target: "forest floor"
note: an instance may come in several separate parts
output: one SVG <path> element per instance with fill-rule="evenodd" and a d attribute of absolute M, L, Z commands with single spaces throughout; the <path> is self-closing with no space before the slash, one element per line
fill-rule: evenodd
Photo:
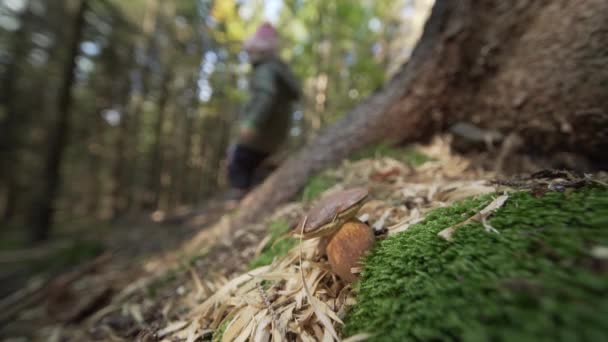
<path fill-rule="evenodd" d="M 113 234 L 104 234 L 105 252 L 62 275 L 46 281 L 32 280 L 12 297 L 19 306 L 12 308 L 10 321 L 0 333 L 0 337 L 53 341 L 111 340 L 116 341 L 192 341 L 223 338 L 227 340 L 254 338 L 262 339 L 300 336 L 302 340 L 330 340 L 341 335 L 342 320 L 357 300 L 352 286 L 330 273 L 326 258 L 316 254 L 318 240 L 310 240 L 300 244 L 288 235 L 319 197 L 337 190 L 363 185 L 369 188 L 372 199 L 360 210 L 358 218 L 372 226 L 381 241 L 418 226 L 433 209 L 450 207 L 464 199 L 476 196 L 475 209 L 463 209 L 454 220 L 464 221 L 466 212 L 485 210 L 488 215 L 500 209 L 506 190 L 524 186 L 543 194 L 549 186 L 579 186 L 589 180 L 565 173 L 541 174 L 542 180 L 531 180 L 521 183 L 490 183 L 502 176 L 482 153 L 470 158 L 452 153 L 448 137 L 437 137 L 432 143 L 400 149 L 379 146 L 362 152 L 311 179 L 299 198 L 278 208 L 258 223 L 229 230 L 231 213 L 222 202 L 212 202 L 196 215 L 182 216 L 181 224 L 122 227 Z M 450 240 L 452 226 L 448 225 L 440 231 Z M 526 168 L 537 170 L 543 166 L 527 162 Z M 354 335 L 354 340 L 365 335 Z M 364 272 L 364 281 L 370 277 Z"/>
<path fill-rule="evenodd" d="M 0 339 L 19 336 L 37 336 L 31 325 L 42 328 L 38 333 L 43 341 L 51 334 L 44 327 L 60 322 L 64 324 L 76 324 L 92 313 L 106 305 L 119 291 L 138 279 L 154 276 L 158 263 L 169 264 L 175 259 L 175 250 L 198 233 L 202 227 L 218 220 L 225 212 L 225 202 L 211 199 L 201 208 L 188 210 L 177 215 L 173 215 L 160 222 L 155 222 L 150 218 L 140 218 L 119 222 L 93 223 L 79 222 L 60 225 L 51 242 L 30 248 L 22 248 L 22 231 L 17 228 L 3 233 L 4 244 L 0 249 L 2 292 L 0 303 Z"/>

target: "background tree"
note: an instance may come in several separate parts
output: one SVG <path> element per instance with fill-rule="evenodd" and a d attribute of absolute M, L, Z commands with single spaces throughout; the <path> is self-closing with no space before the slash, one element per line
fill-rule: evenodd
<path fill-rule="evenodd" d="M 45 180 L 43 186 L 34 202 L 30 215 L 32 234 L 32 240 L 37 241 L 47 239 L 53 217 L 53 207 L 60 181 L 60 168 L 70 129 L 70 115 L 72 108 L 72 87 L 75 77 L 74 70 L 79 50 L 79 46 L 85 26 L 84 18 L 87 8 L 87 0 L 83 0 L 76 11 L 73 29 L 74 34 L 68 48 L 67 62 L 63 71 L 63 80 L 59 89 L 59 97 L 57 107 L 58 116 L 55 129 L 51 132 L 43 176 Z"/>
<path fill-rule="evenodd" d="M 3 211 L 15 222 L 50 222 L 49 213 L 55 213 L 55 222 L 134 217 L 153 210 L 161 214 L 183 206 L 194 205 L 215 194 L 223 186 L 223 163 L 237 114 L 246 94 L 248 63 L 241 51 L 241 42 L 266 16 L 267 4 L 259 1 L 225 1 L 219 2 L 184 0 L 165 2 L 154 0 L 135 0 L 127 3 L 109 0 L 89 0 L 74 59 L 67 44 L 76 32 L 63 22 L 66 17 L 74 18 L 81 2 L 76 0 L 53 4 L 40 0 L 14 0 L 2 5 L 4 17 L 19 23 L 16 28 L 3 31 L 3 44 L 11 47 L 9 57 L 3 64 L 4 76 L 12 81 L 11 103 L 1 108 L 17 115 L 2 115 L 2 122 L 20 128 L 6 144 L 12 151 L 11 171 L 2 176 Z M 381 44 L 386 44 L 386 32 L 378 23 L 392 7 L 372 4 L 365 1 L 336 5 L 319 1 L 305 2 L 285 1 L 270 19 L 283 28 L 284 56 L 304 81 L 307 99 L 293 115 L 295 122 L 289 149 L 294 149 L 313 137 L 320 126 L 334 121 L 360 98 L 382 83 L 384 73 Z M 58 110 L 61 86 L 65 80 L 66 60 L 74 63 L 74 77 L 69 90 L 71 115 L 61 117 Z M 49 147 L 64 140 L 60 159 L 50 157 Z M 44 100 L 35 103 L 26 99 L 41 88 Z M 50 178 L 49 160 L 61 160 Z M 61 122 L 71 129 L 62 132 L 53 124 Z M 48 192 L 57 194 L 51 201 Z M 355 26 L 356 36 L 350 33 Z"/>
<path fill-rule="evenodd" d="M 521 135 L 529 150 L 551 154 L 557 151 L 571 151 L 597 159 L 606 145 L 608 99 L 605 85 L 608 79 L 606 69 L 597 67 L 608 62 L 599 42 L 606 40 L 608 7 L 604 1 L 590 1 L 583 4 L 573 1 L 536 2 L 525 1 L 513 6 L 495 1 L 471 2 L 453 2 L 438 0 L 435 5 L 422 37 L 415 49 L 411 58 L 384 88 L 373 94 L 333 125 L 283 165 L 262 185 L 244 199 L 235 225 L 259 217 L 260 212 L 279 204 L 296 194 L 310 176 L 329 164 L 368 144 L 388 139 L 395 141 L 416 141 L 428 138 L 459 120 L 467 120 L 479 125 Z"/>

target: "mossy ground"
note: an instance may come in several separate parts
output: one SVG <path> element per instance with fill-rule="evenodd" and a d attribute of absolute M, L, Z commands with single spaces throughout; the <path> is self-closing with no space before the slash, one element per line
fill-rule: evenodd
<path fill-rule="evenodd" d="M 530 341 L 541 340 L 594 341 L 605 340 L 608 335 L 608 260 L 593 255 L 591 251 L 599 246 L 608 246 L 608 189 L 586 188 L 577 191 L 563 193 L 551 192 L 538 199 L 527 193 L 513 193 L 506 204 L 489 221 L 501 234 L 489 233 L 477 222 L 459 228 L 451 242 L 438 238 L 438 232 L 473 215 L 490 200 L 488 196 L 468 200 L 431 212 L 425 221 L 379 243 L 366 261 L 361 281 L 358 285 L 357 304 L 347 317 L 345 331 L 347 335 L 362 332 L 374 333 L 372 340 L 385 341 L 430 340 L 504 341 Z"/>
<path fill-rule="evenodd" d="M 296 244 L 297 240 L 291 237 L 286 237 L 285 234 L 289 231 L 289 226 L 287 222 L 283 220 L 279 220 L 269 224 L 269 232 L 271 239 L 260 255 L 255 258 L 251 261 L 249 266 L 252 269 L 272 263 L 275 257 L 285 255 Z"/>

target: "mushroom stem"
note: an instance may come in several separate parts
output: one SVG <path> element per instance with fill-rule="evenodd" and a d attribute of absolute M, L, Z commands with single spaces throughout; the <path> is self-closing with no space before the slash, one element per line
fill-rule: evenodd
<path fill-rule="evenodd" d="M 353 217 L 343 222 L 339 223 L 339 228 L 330 234 L 320 237 L 319 245 L 318 246 L 318 250 L 321 256 L 325 256 L 327 253 L 327 246 L 331 241 L 337 234 L 342 228 L 344 226 L 348 223 L 358 223 L 365 224 L 355 217 Z"/>
<path fill-rule="evenodd" d="M 345 281 L 350 282 L 354 281 L 358 276 L 352 273 L 352 268 L 360 266 L 360 258 L 370 250 L 375 241 L 375 236 L 372 229 L 366 224 L 356 219 L 350 219 L 343 224 L 332 236 L 328 237 L 328 242 L 325 248 L 332 271 Z"/>

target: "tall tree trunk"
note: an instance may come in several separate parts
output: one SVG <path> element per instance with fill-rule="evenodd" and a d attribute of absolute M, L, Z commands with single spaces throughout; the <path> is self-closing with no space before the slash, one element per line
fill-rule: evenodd
<path fill-rule="evenodd" d="M 44 172 L 44 184 L 33 204 L 30 215 L 31 235 L 32 241 L 40 241 L 48 238 L 53 219 L 54 207 L 60 183 L 60 171 L 62 159 L 70 131 L 70 114 L 72 103 L 72 87 L 74 80 L 74 70 L 81 40 L 85 26 L 85 14 L 87 7 L 87 0 L 82 0 L 77 10 L 73 27 L 74 35 L 70 43 L 67 63 L 63 72 L 63 76 L 59 91 L 59 98 L 57 110 L 58 117 L 54 128 L 49 134 L 50 138 L 46 158 Z"/>
<path fill-rule="evenodd" d="M 179 188 L 178 183 L 179 174 L 179 169 L 182 165 L 182 151 L 180 142 L 183 135 L 180 131 L 183 124 L 183 113 L 176 98 L 170 105 L 170 116 L 168 121 L 170 125 L 166 147 L 163 151 L 164 152 L 165 168 L 163 172 L 163 177 L 165 181 L 163 185 L 162 199 L 161 203 L 163 203 L 162 208 L 167 211 L 173 211 L 177 205 L 176 199 L 178 199 L 177 192 Z"/>
<path fill-rule="evenodd" d="M 177 195 L 176 197 L 177 205 L 188 203 L 192 201 L 189 189 L 192 184 L 191 181 L 192 169 L 190 161 L 191 161 L 193 144 L 194 126 L 196 109 L 196 104 L 193 100 L 191 104 L 193 108 L 188 110 L 188 113 L 185 120 L 185 129 L 183 137 L 182 154 L 182 158 L 179 162 L 179 167 L 176 179 L 176 191 Z"/>
<path fill-rule="evenodd" d="M 3 212 L 1 221 L 8 222 L 14 218 L 17 211 L 19 188 L 16 180 L 12 179 L 7 185 L 6 189 Z"/>
<path fill-rule="evenodd" d="M 217 137 L 219 133 L 219 129 L 210 129 L 213 127 L 218 127 L 218 114 L 214 113 L 212 117 L 208 116 L 204 118 L 203 123 L 201 143 L 202 157 L 202 165 L 200 177 L 201 182 L 200 191 L 200 199 L 206 199 L 213 190 L 213 186 L 215 182 L 214 173 L 214 169 L 216 169 L 215 161 L 215 157 L 220 147 L 216 147 Z"/>
<path fill-rule="evenodd" d="M 3 194 L 5 198 L 3 212 L 0 217 L 4 221 L 8 221 L 12 219 L 15 213 L 19 192 L 18 181 L 15 176 L 15 170 L 17 169 L 18 161 L 17 154 L 21 144 L 18 133 L 19 127 L 19 122 L 23 120 L 17 105 L 20 72 L 22 63 L 27 53 L 30 42 L 28 38 L 28 31 L 31 13 L 28 5 L 20 16 L 21 25 L 14 36 L 14 48 L 8 68 L 4 75 L 5 80 L 0 95 L 0 102 L 5 108 L 6 115 L 0 123 L 0 188 L 5 187 Z"/>
<path fill-rule="evenodd" d="M 152 196 L 149 203 L 151 209 L 158 209 L 159 207 L 162 188 L 163 156 L 162 151 L 164 143 L 163 140 L 163 129 L 167 112 L 167 106 L 169 101 L 171 84 L 173 80 L 173 70 L 167 70 L 163 79 L 158 104 L 158 112 L 154 131 L 155 138 L 154 145 L 151 152 L 150 165 L 148 170 L 150 173 L 149 185 L 148 190 L 152 192 Z M 169 68 L 173 68 L 172 64 Z"/>
<path fill-rule="evenodd" d="M 194 75 L 191 80 L 192 95 L 188 102 L 188 107 L 186 110 L 185 125 L 181 148 L 182 154 L 182 158 L 178 163 L 179 167 L 176 179 L 176 186 L 175 186 L 177 195 L 176 200 L 178 204 L 192 203 L 191 193 L 190 189 L 193 183 L 192 177 L 192 170 L 191 163 L 193 146 L 194 127 L 198 113 L 198 75 Z"/>
<path fill-rule="evenodd" d="M 147 83 L 149 79 L 148 75 L 149 71 L 146 69 L 142 71 L 142 89 L 140 93 L 132 96 L 134 98 L 130 106 L 128 114 L 133 115 L 131 128 L 132 130 L 131 143 L 127 150 L 132 163 L 128 169 L 127 182 L 128 180 L 128 188 L 126 200 L 126 210 L 130 211 L 138 208 L 141 204 L 142 199 L 140 183 L 138 181 L 139 169 L 141 164 L 141 160 L 138 151 L 138 147 L 140 143 L 140 139 L 142 128 L 142 114 L 144 101 L 147 96 Z"/>
<path fill-rule="evenodd" d="M 126 150 L 129 131 L 129 127 L 130 120 L 127 105 L 129 95 L 130 85 L 128 77 L 121 80 L 121 86 L 117 87 L 119 91 L 117 102 L 120 107 L 121 117 L 118 129 L 118 134 L 115 145 L 115 150 L 114 154 L 115 158 L 112 170 L 113 186 L 111 194 L 112 201 L 112 217 L 116 219 L 123 214 L 126 207 L 125 186 L 125 167 L 127 166 L 126 159 L 127 154 Z M 127 70 L 124 75 L 128 75 Z"/>
<path fill-rule="evenodd" d="M 140 143 L 140 137 L 142 129 L 142 117 L 143 105 L 148 94 L 150 77 L 150 73 L 149 62 L 153 53 L 155 38 L 153 33 L 159 24 L 159 17 L 158 0 L 147 0 L 146 5 L 146 12 L 142 24 L 142 37 L 137 43 L 136 51 L 138 51 L 145 56 L 145 62 L 136 70 L 136 74 L 141 82 L 139 91 L 131 97 L 131 101 L 129 109 L 133 118 L 131 127 L 133 131 L 131 139 L 132 142 L 128 149 L 132 162 L 128 172 L 128 188 L 126 202 L 126 210 L 132 210 L 139 209 L 142 203 L 143 198 L 140 184 L 137 180 L 141 162 L 138 151 L 138 147 Z"/>
<path fill-rule="evenodd" d="M 385 87 L 373 94 L 286 162 L 262 185 L 245 198 L 234 221 L 236 226 L 259 217 L 262 212 L 286 201 L 300 190 L 311 175 L 363 146 L 386 139 L 409 141 L 425 139 L 442 130 L 455 120 L 468 120 L 482 126 L 518 133 L 530 144 L 543 151 L 569 150 L 596 157 L 607 148 L 608 106 L 608 73 L 605 43 L 608 39 L 608 2 L 600 0 L 519 1 L 515 4 L 495 0 L 473 1 L 458 1 L 438 0 L 425 27 L 424 33 L 411 58 Z"/>
<path fill-rule="evenodd" d="M 208 191 L 209 178 L 208 177 L 208 157 L 213 147 L 207 138 L 208 133 L 213 131 L 209 128 L 212 127 L 213 120 L 207 114 L 201 118 L 198 131 L 200 135 L 198 149 L 199 147 L 199 157 L 201 161 L 199 166 L 196 179 L 194 183 L 194 189 L 196 189 L 195 202 L 197 205 L 204 199 Z"/>
<path fill-rule="evenodd" d="M 109 106 L 109 102 L 107 101 L 105 96 L 100 96 L 100 90 L 97 90 L 98 96 L 104 99 L 99 101 L 95 109 L 92 114 L 93 119 L 90 124 L 89 135 L 86 143 L 89 145 L 86 163 L 86 167 L 91 179 L 87 192 L 85 210 L 86 214 L 94 218 L 98 218 L 100 211 L 100 204 L 102 197 L 102 176 L 103 154 L 100 147 L 103 145 L 103 137 L 106 131 L 105 127 L 106 125 L 102 116 L 102 111 Z"/>

